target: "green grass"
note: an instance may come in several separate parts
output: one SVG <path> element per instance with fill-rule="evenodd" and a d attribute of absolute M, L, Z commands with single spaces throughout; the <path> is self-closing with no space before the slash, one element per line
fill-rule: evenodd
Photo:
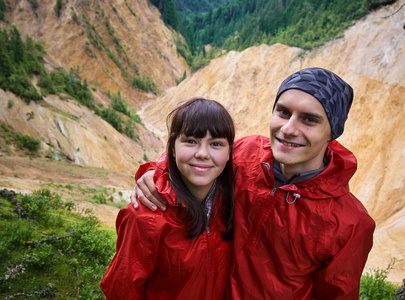
<path fill-rule="evenodd" d="M 48 103 L 42 100 L 39 100 L 38 103 L 43 107 L 50 109 L 50 110 L 66 117 L 74 121 L 78 121 L 79 119 L 79 118 L 69 113 L 63 111 Z"/>
<path fill-rule="evenodd" d="M 72 203 L 63 202 L 58 194 L 52 193 L 47 189 L 35 191 L 32 195 L 19 195 L 6 190 L 0 191 L 0 254 L 0 298 L 13 296 L 19 299 L 38 299 L 42 298 L 53 299 L 105 299 L 99 287 L 100 282 L 114 253 L 115 236 L 114 229 L 99 226 L 98 221 L 90 211 L 85 211 L 80 214 L 74 213 Z"/>
<path fill-rule="evenodd" d="M 107 204 L 116 207 L 120 207 L 113 203 L 113 194 L 117 191 L 112 187 L 107 187 L 99 185 L 93 186 L 77 184 L 70 183 L 66 184 L 49 182 L 42 182 L 42 184 L 50 189 L 55 192 L 62 195 L 66 198 L 65 195 L 69 194 L 68 198 L 80 201 L 86 201 L 91 202 L 97 204 Z"/>

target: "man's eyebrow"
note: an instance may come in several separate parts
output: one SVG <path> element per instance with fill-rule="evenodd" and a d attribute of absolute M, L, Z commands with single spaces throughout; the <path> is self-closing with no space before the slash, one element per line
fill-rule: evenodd
<path fill-rule="evenodd" d="M 290 109 L 286 106 L 277 102 L 275 107 L 280 108 L 285 110 L 289 110 Z"/>
<path fill-rule="evenodd" d="M 325 118 L 321 115 L 314 113 L 305 112 L 301 113 L 302 116 L 308 118 L 312 118 L 316 119 L 320 121 L 323 121 L 324 119 Z"/>
<path fill-rule="evenodd" d="M 313 118 L 319 120 L 319 121 L 323 121 L 325 118 L 321 115 L 316 113 L 308 112 L 301 112 L 300 115 L 307 118 Z M 278 103 L 276 103 L 276 108 L 285 110 L 290 111 L 290 109 L 286 106 L 282 104 Z"/>

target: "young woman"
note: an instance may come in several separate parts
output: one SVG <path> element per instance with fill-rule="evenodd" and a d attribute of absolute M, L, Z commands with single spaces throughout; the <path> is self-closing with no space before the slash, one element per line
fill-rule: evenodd
<path fill-rule="evenodd" d="M 168 203 L 166 212 L 153 212 L 144 206 L 135 211 L 130 204 L 119 212 L 116 223 L 118 237 L 116 253 L 101 283 L 101 288 L 109 300 L 124 299 L 223 299 L 228 278 L 231 255 L 231 243 L 233 227 L 233 199 L 234 189 L 232 165 L 232 149 L 235 132 L 232 118 L 223 106 L 216 101 L 197 98 L 190 100 L 170 113 L 167 119 L 169 133 L 166 152 L 157 163 L 154 178 L 158 191 Z M 150 165 L 145 164 L 137 171 L 136 180 L 146 171 Z"/>

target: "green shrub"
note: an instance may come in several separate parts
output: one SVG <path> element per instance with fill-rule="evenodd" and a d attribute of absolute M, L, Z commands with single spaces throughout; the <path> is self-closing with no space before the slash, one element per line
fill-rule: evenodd
<path fill-rule="evenodd" d="M 88 210 L 79 215 L 68 210 L 72 205 L 62 202 L 60 196 L 46 189 L 36 191 L 31 195 L 22 195 L 6 190 L 0 190 L 0 257 L 0 298 L 61 299 L 105 299 L 99 286 L 101 280 L 114 253 L 115 238 L 113 232 L 109 229 L 103 229 L 99 226 L 97 218 Z M 58 224 L 45 222 L 47 220 L 55 220 L 59 220 Z"/>
<path fill-rule="evenodd" d="M 63 203 L 61 199 L 60 195 L 53 193 L 48 189 L 44 189 L 36 191 L 31 195 L 21 195 L 21 205 L 24 210 L 29 218 L 35 219 L 47 222 L 50 216 L 49 211 L 52 209 L 61 208 L 63 207 Z"/>
<path fill-rule="evenodd" d="M 1 128 L 4 132 L 8 132 L 9 130 L 9 129 L 6 124 L 5 122 L 1 122 Z"/>
<path fill-rule="evenodd" d="M 36 0 L 29 0 L 29 2 L 34 10 L 36 10 L 39 6 L 38 1 Z"/>
<path fill-rule="evenodd" d="M 0 254 L 5 255 L 8 251 L 13 249 L 17 246 L 23 246 L 26 241 L 30 240 L 33 234 L 31 224 L 26 220 L 22 220 L 18 223 L 12 222 L 6 222 L 3 228 L 0 232 Z"/>
<path fill-rule="evenodd" d="M 130 119 L 136 123 L 143 125 L 144 125 L 141 118 L 136 112 L 135 110 L 131 109 L 129 111 L 129 115 Z"/>
<path fill-rule="evenodd" d="M 62 5 L 62 0 L 56 0 L 56 3 L 54 7 L 54 10 L 57 16 L 60 17 L 61 13 Z"/>
<path fill-rule="evenodd" d="M 45 95 L 52 94 L 56 94 L 57 91 L 52 80 L 51 76 L 46 72 L 41 72 L 39 78 L 37 85 L 41 88 L 42 95 L 47 96 Z"/>
<path fill-rule="evenodd" d="M 372 270 L 361 277 L 359 299 L 370 300 L 390 300 L 396 297 L 397 286 L 390 282 L 386 281 L 388 274 L 393 267 L 399 260 L 393 257 L 391 261 L 386 269 L 377 268 Z"/>
<path fill-rule="evenodd" d="M 187 78 L 187 74 L 186 70 L 185 70 L 182 77 L 178 79 L 175 80 L 177 85 L 179 84 Z"/>
<path fill-rule="evenodd" d="M 102 110 L 96 110 L 96 113 L 101 116 L 104 120 L 111 124 L 117 131 L 121 133 L 123 132 L 122 123 L 122 118 L 111 106 L 106 109 Z"/>
<path fill-rule="evenodd" d="M 124 130 L 125 136 L 126 134 L 129 138 L 134 139 L 136 135 L 135 136 L 134 129 L 134 122 L 130 119 L 129 118 L 126 122 L 126 126 Z"/>
<path fill-rule="evenodd" d="M 136 88 L 140 89 L 147 92 L 150 91 L 151 91 L 156 94 L 157 94 L 157 91 L 155 83 L 151 80 L 149 76 L 145 76 L 144 74 L 143 78 L 138 77 L 137 75 L 133 75 L 132 82 L 132 86 Z"/>
<path fill-rule="evenodd" d="M 17 142 L 17 146 L 21 149 L 25 148 L 29 150 L 34 152 L 38 150 L 40 146 L 40 140 L 29 136 L 17 133 L 15 135 L 15 141 Z"/>
<path fill-rule="evenodd" d="M 9 85 L 8 83 L 8 88 L 14 93 L 24 99 L 28 104 L 30 100 L 39 100 L 42 98 L 41 97 L 35 88 L 32 84 L 31 81 L 28 76 L 21 74 L 12 74 L 8 79 Z"/>
<path fill-rule="evenodd" d="M 45 52 L 41 43 L 39 42 L 34 42 L 28 35 L 25 42 L 22 39 L 19 32 L 13 25 L 9 31 L 0 29 L 0 87 L 7 90 L 7 89 L 24 99 L 28 104 L 30 100 L 39 100 L 41 97 L 33 85 L 31 81 L 32 74 L 38 74 L 44 69 L 43 62 L 44 64 L 43 56 Z M 0 2 L 0 11 L 3 9 L 4 1 Z M 37 1 L 32 0 L 31 4 L 37 5 Z M 1 18 L 1 11 L 0 13 L 0 20 Z"/>
<path fill-rule="evenodd" d="M 125 99 L 122 98 L 120 94 L 120 92 L 119 90 L 117 94 L 114 94 L 110 97 L 111 101 L 111 105 L 113 109 L 126 115 L 128 114 L 128 106 L 125 100 Z"/>
<path fill-rule="evenodd" d="M 63 67 L 57 68 L 48 75 L 45 72 L 41 73 L 40 78 L 38 84 L 45 95 L 49 93 L 54 94 L 60 92 L 64 92 L 73 98 L 77 100 L 82 104 L 90 108 L 94 107 L 93 106 L 92 102 L 93 96 L 85 78 L 83 81 L 78 74 L 79 70 L 70 69 L 69 75 Z"/>
<path fill-rule="evenodd" d="M 6 10 L 6 4 L 5 6 L 4 0 L 0 0 L 0 20 L 3 21 L 4 21 L 4 13 Z"/>
<path fill-rule="evenodd" d="M 100 204 L 104 204 L 107 203 L 107 199 L 103 192 L 98 192 L 100 193 L 95 194 L 92 196 L 92 200 L 96 203 Z"/>

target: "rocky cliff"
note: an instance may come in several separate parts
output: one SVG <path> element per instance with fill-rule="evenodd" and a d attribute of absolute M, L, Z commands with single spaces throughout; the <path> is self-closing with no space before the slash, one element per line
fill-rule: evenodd
<path fill-rule="evenodd" d="M 351 84 L 355 92 L 355 97 L 344 135 L 338 140 L 353 151 L 358 160 L 358 170 L 351 182 L 352 192 L 361 200 L 377 223 L 374 246 L 369 258 L 368 267 L 386 267 L 391 257 L 405 259 L 405 172 L 405 126 L 405 71 L 405 35 L 404 24 L 405 8 L 399 10 L 405 1 L 399 1 L 393 5 L 372 13 L 356 23 L 345 32 L 343 37 L 330 42 L 319 48 L 309 52 L 279 44 L 270 46 L 264 45 L 250 48 L 242 52 L 232 52 L 215 60 L 160 98 L 144 109 L 143 115 L 148 124 L 164 135 L 165 131 L 164 116 L 179 103 L 192 96 L 201 96 L 220 101 L 229 109 L 235 119 L 239 136 L 257 133 L 268 136 L 268 125 L 274 98 L 281 81 L 288 75 L 302 68 L 314 66 L 320 66 L 334 71 Z M 405 276 L 405 262 L 401 262 L 390 272 L 389 279 L 400 282 Z"/>

